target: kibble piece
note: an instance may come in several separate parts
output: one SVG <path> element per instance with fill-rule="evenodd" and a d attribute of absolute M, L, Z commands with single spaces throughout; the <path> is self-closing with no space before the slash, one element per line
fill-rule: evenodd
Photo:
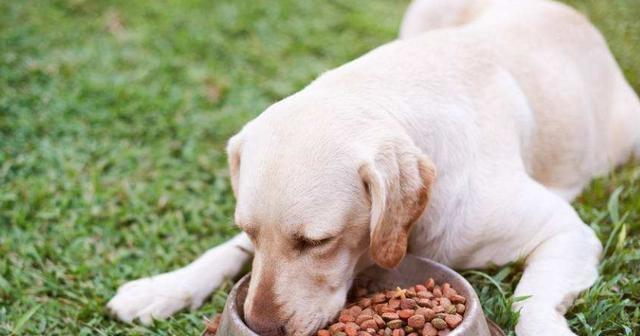
<path fill-rule="evenodd" d="M 372 328 L 370 329 L 378 330 L 378 326 L 374 319 L 373 320 L 372 318 L 365 321 L 360 324 L 361 329 L 367 329 Z"/>
<path fill-rule="evenodd" d="M 415 309 L 417 305 L 416 301 L 412 299 L 408 298 L 400 301 L 400 307 L 403 309 Z"/>
<path fill-rule="evenodd" d="M 435 282 L 433 278 L 429 278 L 425 283 L 425 288 L 426 286 L 427 290 L 431 291 L 433 290 L 435 286 Z"/>
<path fill-rule="evenodd" d="M 462 321 L 462 316 L 457 314 L 453 315 L 448 315 L 445 317 L 445 321 L 450 328 L 453 329 L 457 327 Z"/>
<path fill-rule="evenodd" d="M 407 335 L 408 336 L 419 336 L 419 334 L 417 332 L 413 332 Z"/>
<path fill-rule="evenodd" d="M 317 336 L 331 336 L 331 332 L 325 329 L 322 329 L 317 332 Z"/>
<path fill-rule="evenodd" d="M 448 298 L 450 299 L 452 303 L 464 303 L 466 302 L 466 298 L 460 295 L 456 294 L 457 295 L 453 295 L 450 297 Z"/>
<path fill-rule="evenodd" d="M 355 323 L 358 323 L 356 324 L 360 325 L 365 321 L 366 321 L 373 318 L 372 317 L 371 315 L 361 314 L 356 318 Z"/>
<path fill-rule="evenodd" d="M 376 322 L 379 328 L 383 328 L 386 324 L 382 317 L 381 316 L 376 314 L 376 315 L 373 316 L 374 321 Z"/>
<path fill-rule="evenodd" d="M 391 328 L 387 327 L 386 329 L 385 327 L 384 334 L 386 336 L 391 336 L 393 332 L 393 330 Z"/>
<path fill-rule="evenodd" d="M 417 293 L 417 297 L 419 298 L 428 299 L 432 298 L 433 296 L 432 292 L 428 291 L 421 291 Z"/>
<path fill-rule="evenodd" d="M 430 321 L 435 317 L 435 313 L 432 309 L 426 308 L 418 308 L 420 309 L 416 310 L 416 314 L 420 314 L 420 315 L 424 316 L 426 321 Z"/>
<path fill-rule="evenodd" d="M 415 310 L 411 309 L 403 309 L 398 312 L 398 316 L 402 319 L 407 319 L 412 316 L 415 315 Z"/>
<path fill-rule="evenodd" d="M 408 320 L 408 325 L 416 329 L 419 329 L 423 327 L 426 321 L 425 317 L 424 316 L 420 314 L 415 314 L 417 315 L 411 316 Z"/>
<path fill-rule="evenodd" d="M 451 304 L 447 306 L 445 306 L 445 312 L 447 312 L 449 314 L 455 314 L 457 312 L 457 308 L 453 305 Z"/>
<path fill-rule="evenodd" d="M 438 330 L 434 328 L 432 324 L 428 323 L 427 323 L 422 330 L 422 335 L 425 336 L 437 336 L 438 332 Z"/>
<path fill-rule="evenodd" d="M 388 321 L 395 320 L 400 318 L 398 314 L 394 312 L 385 312 L 387 313 L 383 313 L 381 316 L 383 320 Z"/>
<path fill-rule="evenodd" d="M 352 316 L 348 310 L 343 310 L 340 314 L 338 321 L 344 323 L 350 322 L 354 322 L 355 320 L 354 316 Z"/>
<path fill-rule="evenodd" d="M 405 336 L 405 333 L 403 329 L 394 329 L 392 335 L 393 336 Z"/>
<path fill-rule="evenodd" d="M 358 336 L 372 336 L 371 334 L 365 331 L 359 331 L 357 335 Z"/>
<path fill-rule="evenodd" d="M 395 319 L 397 320 L 392 320 L 388 322 L 387 321 L 387 326 L 392 329 L 395 329 L 402 328 L 405 322 L 400 319 Z"/>
<path fill-rule="evenodd" d="M 361 329 L 358 325 L 352 322 L 348 322 L 350 323 L 346 323 L 345 328 L 345 332 L 347 335 L 348 336 L 357 336 L 358 331 Z"/>
<path fill-rule="evenodd" d="M 333 334 L 334 334 L 339 331 L 344 331 L 345 325 L 344 323 L 340 322 L 334 324 L 329 327 L 329 331 Z"/>
<path fill-rule="evenodd" d="M 388 303 L 389 307 L 394 308 L 392 309 L 397 309 L 399 308 L 401 304 L 401 300 L 397 299 L 390 299 Z"/>
<path fill-rule="evenodd" d="M 420 298 L 417 300 L 417 304 L 422 307 L 429 307 L 429 308 L 433 307 L 433 306 L 430 299 L 424 298 Z"/>
<path fill-rule="evenodd" d="M 356 317 L 361 313 L 363 309 L 357 305 L 350 308 L 349 311 L 352 317 Z"/>
<path fill-rule="evenodd" d="M 460 303 L 461 304 L 456 304 L 456 312 L 459 314 L 463 314 L 465 312 L 466 308 L 466 306 L 465 305 Z"/>
<path fill-rule="evenodd" d="M 331 335 L 335 336 L 347 336 L 344 332 L 340 331 L 338 332 L 336 332 Z"/>
<path fill-rule="evenodd" d="M 367 308 L 363 310 L 360 314 L 360 315 L 364 315 L 373 316 L 375 314 L 373 310 L 371 308 Z"/>
<path fill-rule="evenodd" d="M 381 303 L 386 301 L 386 297 L 385 294 L 381 293 L 377 293 L 379 294 L 375 294 L 372 298 L 371 297 L 372 303 L 377 304 Z"/>
<path fill-rule="evenodd" d="M 438 297 L 442 297 L 442 292 L 440 288 L 436 286 L 432 291 L 432 292 L 434 296 L 440 298 Z"/>
<path fill-rule="evenodd" d="M 404 329 L 405 333 L 410 333 L 414 331 L 414 328 L 413 328 L 409 326 L 406 326 L 402 329 Z"/>
<path fill-rule="evenodd" d="M 435 318 L 430 322 L 433 327 L 439 330 L 443 330 L 443 329 L 447 328 L 447 323 L 441 318 Z"/>

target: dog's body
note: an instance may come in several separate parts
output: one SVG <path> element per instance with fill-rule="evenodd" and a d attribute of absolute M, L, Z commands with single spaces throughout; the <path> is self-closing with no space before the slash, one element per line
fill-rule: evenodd
<path fill-rule="evenodd" d="M 401 260 L 407 250 L 457 268 L 474 268 L 526 258 L 526 268 L 515 295 L 532 297 L 515 307 L 523 310 L 516 329 L 518 335 L 571 335 L 562 316 L 577 294 L 595 281 L 601 245 L 589 227 L 581 221 L 569 203 L 592 178 L 625 161 L 640 143 L 640 103 L 616 64 L 599 32 L 584 18 L 564 5 L 541 0 L 416 0 L 409 10 L 402 25 L 401 39 L 381 47 L 356 60 L 327 73 L 300 92 L 271 107 L 242 130 L 229 144 L 231 172 L 238 205 L 235 220 L 253 239 L 244 234 L 212 250 L 184 269 L 124 285 L 109 305 L 123 320 L 163 318 L 186 306 L 197 307 L 224 278 L 236 274 L 248 256 L 236 247 L 257 248 L 246 313 L 249 324 L 263 333 L 306 335 L 331 318 L 344 302 L 345 293 L 355 272 L 374 262 L 391 268 Z M 325 310 L 303 312 L 299 303 L 286 301 L 284 293 L 311 301 L 323 299 Z M 278 302 L 278 309 L 262 309 L 270 301 Z"/>

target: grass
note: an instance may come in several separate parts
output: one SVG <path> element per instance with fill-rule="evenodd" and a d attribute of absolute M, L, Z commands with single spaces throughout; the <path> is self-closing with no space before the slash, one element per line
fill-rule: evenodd
<path fill-rule="evenodd" d="M 180 313 L 171 320 L 148 327 L 119 323 L 107 315 L 104 306 L 121 282 L 178 267 L 237 232 L 232 223 L 234 201 L 229 186 L 223 148 L 227 138 L 271 103 L 294 92 L 321 73 L 394 38 L 406 1 L 359 0 L 351 1 L 251 1 L 215 0 L 155 1 L 27 0 L 0 2 L 0 335 L 194 335 L 203 328 L 202 317 L 221 310 L 229 284 L 217 291 L 200 311 Z M 607 177 L 595 181 L 575 205 L 584 220 L 594 228 L 607 247 L 599 281 L 579 299 L 569 314 L 571 327 L 580 335 L 640 335 L 640 167 L 630 164 Z M 572 0 L 572 4 L 588 14 L 603 31 L 631 83 L 640 90 L 640 5 L 637 0 L 587 1 Z M 511 333 L 517 316 L 507 309 L 522 268 L 516 264 L 481 272 L 465 272 L 481 296 L 485 311 Z"/>

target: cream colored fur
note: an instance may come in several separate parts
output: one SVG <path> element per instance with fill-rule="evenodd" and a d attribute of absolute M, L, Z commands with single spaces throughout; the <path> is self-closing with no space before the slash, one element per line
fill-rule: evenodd
<path fill-rule="evenodd" d="M 582 15 L 563 5 L 545 0 L 416 0 L 410 7 L 401 28 L 401 38 L 325 74 L 299 92 L 271 106 L 230 141 L 229 150 L 232 180 L 237 199 L 236 222 L 246 232 L 183 269 L 124 285 L 108 305 L 123 321 L 138 319 L 146 323 L 186 307 L 196 308 L 224 278 L 236 274 L 248 257 L 236 247 L 255 248 L 254 269 L 247 305 L 247 322 L 266 335 L 307 335 L 335 316 L 357 271 L 375 262 L 391 268 L 407 252 L 434 259 L 457 269 L 478 268 L 526 258 L 526 268 L 515 295 L 531 297 L 513 308 L 522 312 L 515 332 L 520 336 L 547 335 L 573 335 L 562 316 L 579 292 L 589 287 L 596 278 L 601 245 L 591 229 L 583 223 L 569 203 L 595 175 L 605 174 L 640 148 L 640 103 L 615 62 L 601 35 Z M 265 300 L 273 300 L 278 308 L 264 312 Z"/>

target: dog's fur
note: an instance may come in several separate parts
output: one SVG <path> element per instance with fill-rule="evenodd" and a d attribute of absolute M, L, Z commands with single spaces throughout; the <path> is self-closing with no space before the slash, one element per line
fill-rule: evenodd
<path fill-rule="evenodd" d="M 407 252 L 434 259 L 457 269 L 477 268 L 526 258 L 526 268 L 514 295 L 531 297 L 513 308 L 522 310 L 515 332 L 521 336 L 546 335 L 572 335 L 563 316 L 577 294 L 595 282 L 601 245 L 591 229 L 582 222 L 569 203 L 593 177 L 625 161 L 640 143 L 640 103 L 618 68 L 601 35 L 582 15 L 564 5 L 543 0 L 416 0 L 410 7 L 401 28 L 400 39 L 376 49 L 358 59 L 325 74 L 303 90 L 272 106 L 230 140 L 228 148 L 232 183 L 237 200 L 236 223 L 246 232 L 210 251 L 189 266 L 173 272 L 131 282 L 122 287 L 108 305 L 122 320 L 149 323 L 155 318 L 164 318 L 185 307 L 197 308 L 223 279 L 237 274 L 249 257 L 243 250 L 255 250 L 253 273 L 244 313 L 250 326 L 264 335 L 308 335 L 335 316 L 344 303 L 347 290 L 357 271 L 374 263 L 390 268 L 399 263 Z"/>

